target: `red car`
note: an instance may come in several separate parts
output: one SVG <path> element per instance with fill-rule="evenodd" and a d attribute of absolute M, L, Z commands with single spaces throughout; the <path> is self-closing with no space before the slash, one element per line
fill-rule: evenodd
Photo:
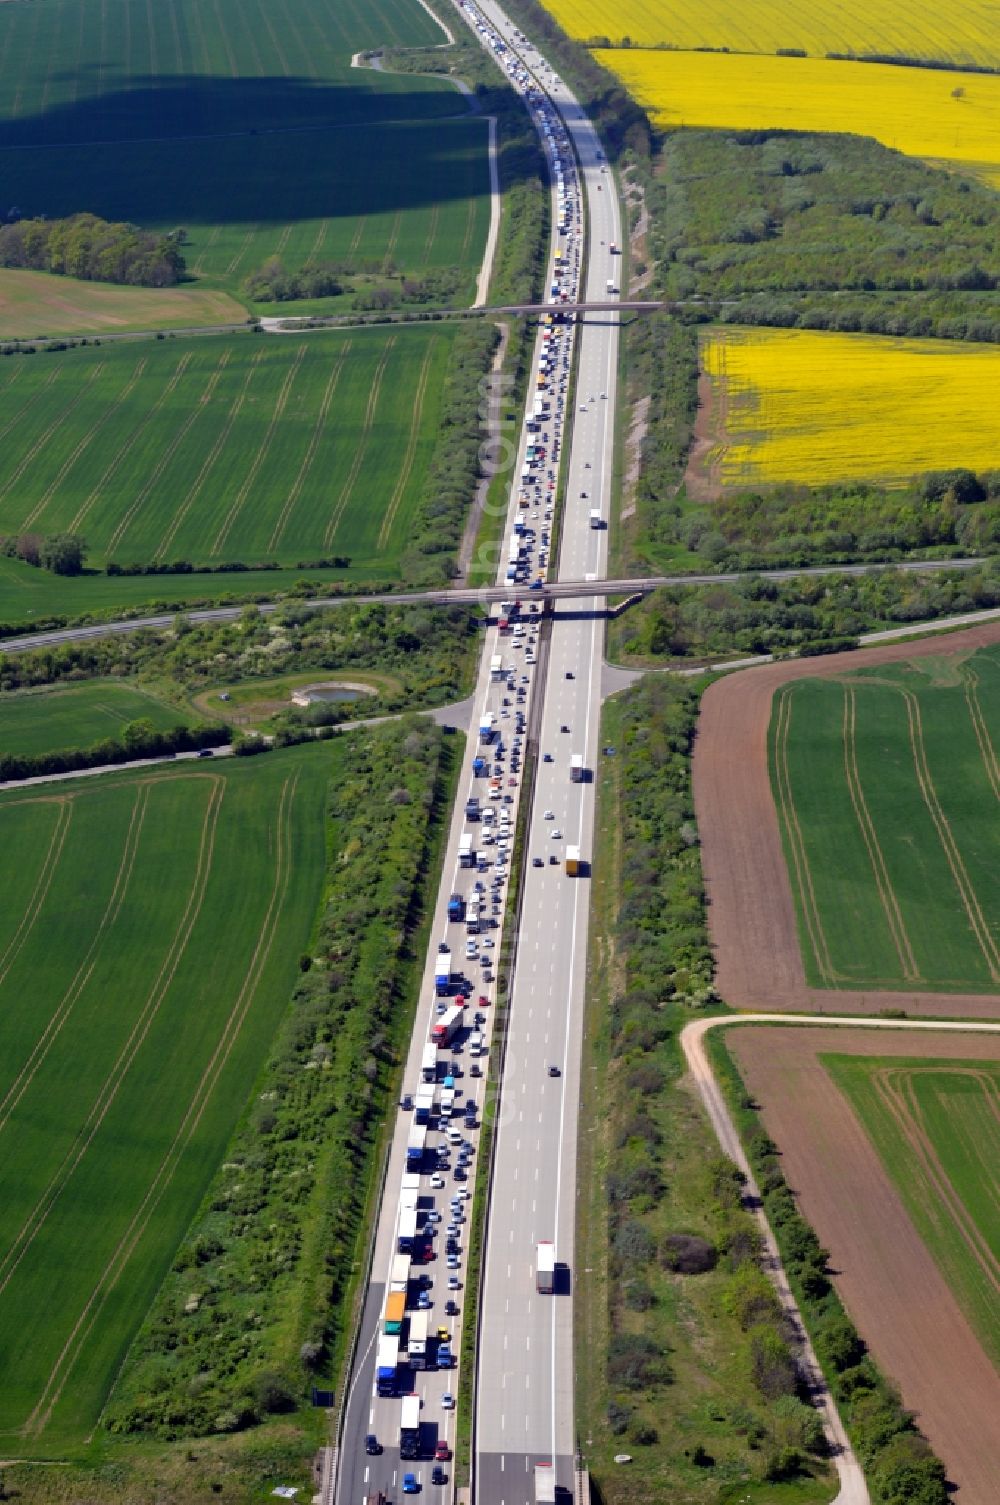
<path fill-rule="evenodd" d="M 441 1440 L 436 1444 L 434 1456 L 436 1461 L 449 1461 L 451 1458 L 451 1451 L 446 1441 Z"/>
<path fill-rule="evenodd" d="M 484 1008 L 489 1006 L 490 1001 L 488 997 L 484 995 L 480 995 L 478 999 L 478 1008 Z"/>

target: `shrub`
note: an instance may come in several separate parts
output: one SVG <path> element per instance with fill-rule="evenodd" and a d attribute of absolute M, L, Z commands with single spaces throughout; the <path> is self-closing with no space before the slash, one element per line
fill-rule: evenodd
<path fill-rule="evenodd" d="M 715 1247 L 707 1240 L 699 1236 L 683 1234 L 667 1234 L 660 1244 L 660 1258 L 665 1267 L 679 1274 L 695 1274 L 704 1273 L 715 1268 L 718 1257 Z"/>
<path fill-rule="evenodd" d="M 636 1390 L 669 1382 L 672 1376 L 666 1357 L 652 1339 L 645 1335 L 633 1333 L 617 1333 L 612 1337 L 609 1349 L 608 1367 L 609 1379 L 612 1384 L 625 1389 Z"/>

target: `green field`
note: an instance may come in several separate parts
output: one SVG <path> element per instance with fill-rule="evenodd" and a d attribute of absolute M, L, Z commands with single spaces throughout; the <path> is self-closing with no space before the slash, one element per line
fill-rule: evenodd
<path fill-rule="evenodd" d="M 0 1433 L 8 1455 L 44 1455 L 80 1443 L 91 1431 L 128 1346 L 213 1173 L 290 995 L 297 960 L 308 938 L 322 879 L 324 791 L 337 749 L 319 745 L 220 766 L 117 776 L 0 797 L 0 883 L 6 900 L 0 915 L 0 1190 L 5 1216 L 0 1248 Z"/>
<path fill-rule="evenodd" d="M 253 0 L 249 6 L 226 0 L 209 7 L 187 0 L 160 7 L 129 0 L 97 7 L 84 0 L 40 0 L 0 7 L 0 166 L 6 201 L 25 215 L 54 217 L 85 210 L 155 228 L 188 230 L 187 269 L 207 286 L 239 291 L 247 274 L 277 254 L 291 270 L 311 259 L 379 263 L 388 258 L 411 275 L 439 266 L 460 266 L 472 276 L 481 259 L 489 213 L 486 122 L 470 114 L 460 94 L 444 79 L 392 75 L 351 66 L 351 56 L 366 48 L 439 44 L 444 35 L 414 0 L 376 0 L 365 6 L 321 0 Z"/>
<path fill-rule="evenodd" d="M 804 679 L 785 685 L 775 696 L 770 732 L 771 774 L 795 901 L 807 978 L 817 987 L 996 992 L 1000 983 L 1000 823 L 996 818 L 1000 789 L 1000 649 L 989 647 L 969 657 L 930 657 L 858 672 L 836 680 Z"/>
<path fill-rule="evenodd" d="M 105 680 L 51 689 L 10 694 L 0 697 L 0 747 L 6 754 L 29 755 L 77 747 L 85 748 L 108 737 L 117 737 L 129 721 L 150 720 L 156 730 L 166 730 L 179 724 L 192 725 L 192 715 L 165 703 L 136 686 Z"/>
<path fill-rule="evenodd" d="M 209 337 L 89 348 L 0 364 L 0 533 L 73 531 L 87 538 L 92 563 L 188 559 L 199 563 L 277 560 L 285 564 L 332 555 L 350 556 L 355 572 L 390 579 L 396 574 L 434 439 L 451 329 L 414 327 L 396 332 L 363 329 L 289 337 Z M 145 597 L 171 594 L 172 580 L 145 584 Z M 225 577 L 203 582 L 199 594 L 226 589 Z"/>
<path fill-rule="evenodd" d="M 830 1055 L 820 1058 L 861 1119 L 916 1226 L 994 1362 L 1000 1363 L 1000 1311 L 995 1298 L 1000 1272 L 1000 1062 L 983 1059 L 963 1061 Z"/>

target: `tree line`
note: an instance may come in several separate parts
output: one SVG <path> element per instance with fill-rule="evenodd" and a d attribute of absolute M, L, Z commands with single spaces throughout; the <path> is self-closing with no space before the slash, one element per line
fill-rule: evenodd
<path fill-rule="evenodd" d="M 89 280 L 149 287 L 171 287 L 181 280 L 187 268 L 180 248 L 185 238 L 185 231 L 149 232 L 125 222 L 112 223 L 86 212 L 59 219 L 18 219 L 0 226 L 0 266 L 37 270 Z"/>
<path fill-rule="evenodd" d="M 0 782 L 22 781 L 34 777 L 82 770 L 228 745 L 233 735 L 228 728 L 219 726 L 191 727 L 179 724 L 167 730 L 157 731 L 150 720 L 142 719 L 126 724 L 120 736 L 106 738 L 85 748 L 73 747 L 36 754 L 20 754 L 0 753 Z"/>

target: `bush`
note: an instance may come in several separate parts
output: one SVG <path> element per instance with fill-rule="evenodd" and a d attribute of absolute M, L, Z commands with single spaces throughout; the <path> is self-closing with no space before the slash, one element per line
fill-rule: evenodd
<path fill-rule="evenodd" d="M 608 1374 L 612 1384 L 628 1390 L 639 1390 L 669 1382 L 672 1377 L 668 1361 L 656 1344 L 648 1336 L 632 1333 L 618 1333 L 612 1336 L 609 1348 Z"/>
<path fill-rule="evenodd" d="M 622 1223 L 615 1233 L 612 1244 L 615 1262 L 619 1269 L 647 1262 L 654 1257 L 656 1250 L 656 1242 L 652 1233 L 642 1222 L 633 1218 Z"/>
<path fill-rule="evenodd" d="M 696 1274 L 705 1273 L 715 1268 L 718 1257 L 715 1247 L 707 1240 L 698 1236 L 683 1234 L 668 1234 L 662 1241 L 660 1247 L 660 1258 L 665 1267 L 678 1274 Z"/>

